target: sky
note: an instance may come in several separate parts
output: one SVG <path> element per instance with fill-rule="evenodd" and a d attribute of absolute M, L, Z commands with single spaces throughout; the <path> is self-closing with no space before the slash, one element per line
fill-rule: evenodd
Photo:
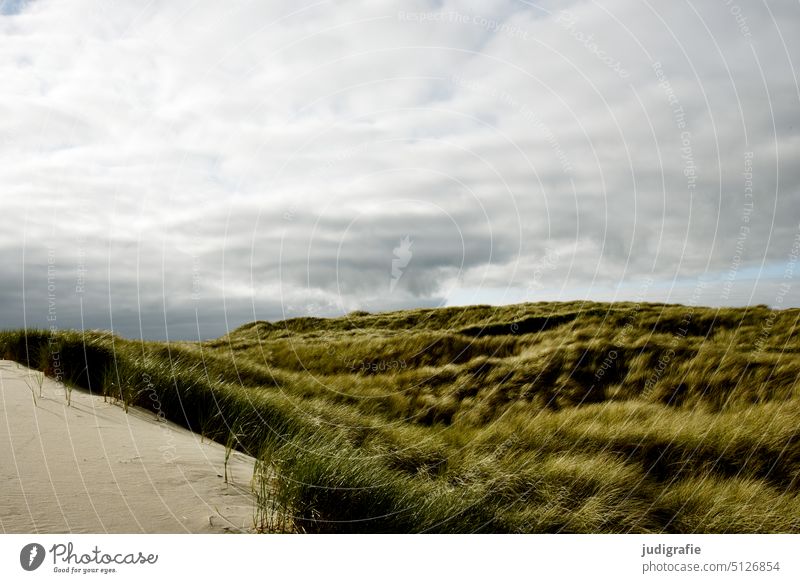
<path fill-rule="evenodd" d="M 795 69 L 800 62 L 800 4 L 795 2 L 679 1 L 528 2 L 519 0 L 343 1 L 183 1 L 0 0 L 0 327 L 103 328 L 131 338 L 188 339 L 216 337 L 248 321 L 411 308 L 560 300 L 639 300 L 715 306 L 765 304 L 779 308 L 800 305 L 800 90 Z"/>

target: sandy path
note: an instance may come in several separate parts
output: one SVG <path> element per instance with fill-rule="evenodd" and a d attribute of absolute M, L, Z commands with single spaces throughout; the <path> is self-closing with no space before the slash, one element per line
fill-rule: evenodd
<path fill-rule="evenodd" d="M 63 385 L 45 378 L 41 398 L 34 372 L 11 361 L 0 361 L 0 532 L 50 533 L 85 532 L 133 533 L 234 532 L 252 529 L 254 503 L 250 488 L 254 459 L 234 452 L 229 463 L 230 484 L 224 484 L 223 476 L 225 448 L 219 444 L 200 440 L 199 436 L 143 410 L 131 408 L 127 414 L 122 409 L 86 392 L 73 390 L 71 406 L 67 407 Z M 37 398 L 34 406 L 31 387 Z"/>

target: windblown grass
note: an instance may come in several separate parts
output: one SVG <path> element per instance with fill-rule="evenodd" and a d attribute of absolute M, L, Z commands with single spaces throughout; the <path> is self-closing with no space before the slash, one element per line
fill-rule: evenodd
<path fill-rule="evenodd" d="M 259 457 L 256 521 L 260 530 L 298 530 L 308 532 L 800 532 L 800 310 L 772 311 L 763 306 L 723 310 L 656 304 L 540 303 L 501 307 L 480 306 L 374 314 L 359 312 L 339 319 L 300 318 L 283 322 L 252 322 L 217 340 L 198 343 L 133 342 L 101 332 L 10 331 L 0 334 L 0 351 L 4 356 L 119 402 L 147 407 L 207 437 Z"/>

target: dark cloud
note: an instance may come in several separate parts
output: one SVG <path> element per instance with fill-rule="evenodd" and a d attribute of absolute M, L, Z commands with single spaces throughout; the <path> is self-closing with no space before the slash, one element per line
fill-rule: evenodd
<path fill-rule="evenodd" d="M 708 282 L 700 301 L 710 304 L 777 303 L 784 275 L 792 271 L 793 246 L 800 231 L 800 95 L 794 67 L 800 60 L 800 9 L 793 5 L 651 4 L 620 0 L 604 3 L 449 2 L 419 1 L 401 6 L 366 1 L 304 7 L 291 3 L 167 3 L 103 5 L 41 1 L 24 8 L 22 2 L 2 3 L 0 29 L 5 38 L 0 101 L 0 193 L 0 244 L 5 264 L 0 287 L 0 316 L 5 327 L 48 325 L 55 277 L 58 327 L 111 328 L 129 337 L 209 338 L 250 320 L 464 303 L 578 298 L 617 299 L 636 297 L 645 278 L 654 277 L 647 300 L 691 301 L 697 280 Z M 793 285 L 780 305 L 800 305 L 800 286 Z"/>

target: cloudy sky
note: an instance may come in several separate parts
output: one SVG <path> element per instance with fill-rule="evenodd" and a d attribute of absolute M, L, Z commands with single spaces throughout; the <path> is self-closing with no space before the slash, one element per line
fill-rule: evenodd
<path fill-rule="evenodd" d="M 128 337 L 210 338 L 250 320 L 443 305 L 577 299 L 638 299 L 714 305 L 800 306 L 800 266 L 800 96 L 796 68 L 800 62 L 800 4 L 717 0 L 665 2 L 618 0 L 563 3 L 514 0 L 410 1 L 182 1 L 0 0 L 0 253 L 0 325 L 111 328 Z"/>

